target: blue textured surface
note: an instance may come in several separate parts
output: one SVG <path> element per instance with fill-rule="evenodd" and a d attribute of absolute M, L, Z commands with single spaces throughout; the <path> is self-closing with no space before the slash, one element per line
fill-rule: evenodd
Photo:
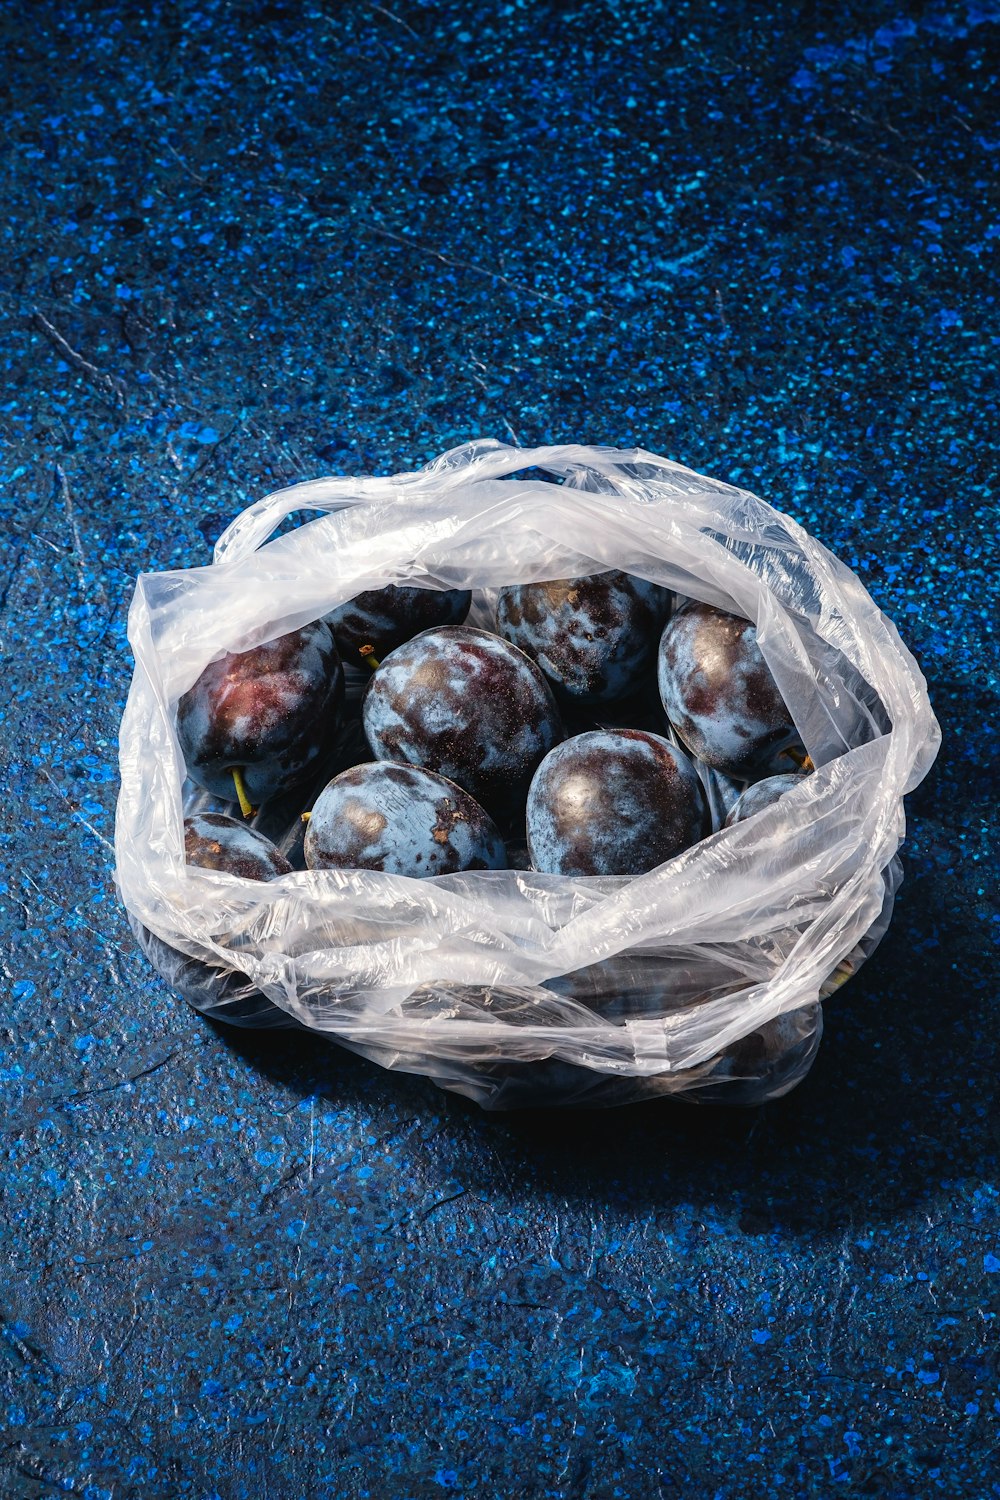
<path fill-rule="evenodd" d="M 0 1494 L 113 1500 L 469 1496 L 996 1495 L 1000 1262 L 997 1106 L 996 298 L 999 9 L 991 3 L 790 5 L 460 4 L 47 4 L 0 8 L 3 205 L 0 231 L 3 739 L 3 1233 Z M 137 571 L 200 562 L 232 513 L 276 484 L 329 472 L 397 471 L 475 434 L 640 444 L 755 489 L 799 518 L 857 570 L 921 657 L 946 737 L 935 772 L 910 801 L 905 880 L 891 931 L 871 963 L 826 1006 L 827 1034 L 815 1070 L 795 1095 L 752 1115 L 649 1108 L 596 1117 L 498 1119 L 301 1038 L 216 1031 L 169 995 L 134 949 L 111 882 L 116 728 L 130 673 L 123 621 Z"/>

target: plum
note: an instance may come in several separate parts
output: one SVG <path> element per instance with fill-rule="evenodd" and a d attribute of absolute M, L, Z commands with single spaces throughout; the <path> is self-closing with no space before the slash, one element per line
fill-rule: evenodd
<path fill-rule="evenodd" d="M 181 993 L 196 1009 L 205 1010 L 236 1025 L 265 1026 L 294 1026 L 292 1018 L 272 1003 L 242 972 L 184 954 L 153 933 L 132 916 L 129 923 L 142 951 L 170 986 Z M 269 839 L 245 824 L 224 814 L 204 813 L 185 818 L 184 826 L 186 863 L 208 869 L 222 871 L 245 879 L 266 882 L 292 872 L 292 867 Z"/>
<path fill-rule="evenodd" d="M 699 778 L 685 755 L 661 737 L 642 731 L 627 729 L 590 731 L 563 742 L 545 757 L 532 780 L 527 801 L 527 836 L 533 867 L 542 872 L 567 875 L 635 875 L 655 868 L 699 840 L 705 830 L 705 806 Z"/>
<path fill-rule="evenodd" d="M 627 950 L 545 981 L 544 988 L 585 1006 L 603 1019 L 615 1022 L 662 1017 L 702 1003 L 726 991 L 732 984 L 732 967 L 711 955 L 682 948 L 669 955 L 633 950 Z"/>
<path fill-rule="evenodd" d="M 821 1005 L 811 1004 L 783 1014 L 759 1025 L 753 1032 L 731 1044 L 713 1058 L 687 1075 L 692 1080 L 682 1096 L 686 1102 L 727 1106 L 753 1106 L 780 1097 L 796 1085 L 807 1073 L 819 1047 L 823 1026 Z M 676 1074 L 677 1081 L 682 1082 L 686 1075 Z"/>
<path fill-rule="evenodd" d="M 728 813 L 725 826 L 728 827 L 752 817 L 777 801 L 794 786 L 800 784 L 802 779 L 801 775 L 793 773 L 783 773 L 766 778 L 748 787 L 741 795 Z"/>
<path fill-rule="evenodd" d="M 671 603 L 670 591 L 617 570 L 578 578 L 504 587 L 499 594 L 495 611 L 499 633 L 537 662 L 561 703 L 604 704 L 627 696 L 640 687 L 653 665 L 659 636 Z"/>
<path fill-rule="evenodd" d="M 659 649 L 658 680 L 662 704 L 676 733 L 688 750 L 707 765 L 735 779 L 749 781 L 784 772 L 808 761 L 796 728 L 760 651 L 754 626 L 747 620 L 696 600 L 683 605 L 665 625 Z"/>
<path fill-rule="evenodd" d="M 245 816 L 257 804 L 297 783 L 322 752 L 338 727 L 344 695 L 343 670 L 331 627 L 320 620 L 245 652 L 229 654 L 210 664 L 177 703 L 177 729 L 189 776 L 214 795 L 233 801 L 235 789 Z"/>
<path fill-rule="evenodd" d="M 471 601 L 471 592 L 467 590 L 440 590 L 400 585 L 389 585 L 383 588 L 364 592 L 324 617 L 333 629 L 338 648 L 345 661 L 356 662 L 370 655 L 375 658 L 373 666 L 397 647 L 421 632 L 436 626 L 458 624 L 467 616 Z"/>
<path fill-rule="evenodd" d="M 308 868 L 360 868 L 416 877 L 444 875 L 472 869 L 502 869 L 506 864 L 503 841 L 492 820 L 471 796 L 455 784 L 424 768 L 388 762 L 373 762 L 348 769 L 326 784 L 310 814 L 304 848 Z"/>
<path fill-rule="evenodd" d="M 228 815 L 216 813 L 203 813 L 186 818 L 184 824 L 186 862 L 191 865 L 226 872 L 246 879 L 266 881 L 291 872 L 292 866 L 272 843 L 260 833 Z"/>
<path fill-rule="evenodd" d="M 363 702 L 363 723 L 372 752 L 378 760 L 402 762 L 434 771 L 468 791 L 493 816 L 522 810 L 530 779 L 541 758 L 562 738 L 562 723 L 552 693 L 538 667 L 522 652 L 496 635 L 476 628 L 461 626 L 429 630 L 398 648 L 383 661 L 367 685 Z"/>

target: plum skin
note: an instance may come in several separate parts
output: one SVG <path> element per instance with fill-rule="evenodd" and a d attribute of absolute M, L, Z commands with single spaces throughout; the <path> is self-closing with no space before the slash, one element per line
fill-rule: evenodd
<path fill-rule="evenodd" d="M 252 984 L 243 973 L 185 955 L 151 932 L 135 918 L 129 920 L 141 949 L 167 983 L 182 993 L 196 1008 L 212 1011 L 233 1024 L 256 1025 L 291 1025 L 289 1018 Z M 223 814 L 203 813 L 184 820 L 185 856 L 187 864 L 265 883 L 293 871 L 291 865 L 269 839 L 240 821 Z"/>
<path fill-rule="evenodd" d="M 490 817 L 468 793 L 445 778 L 420 767 L 388 762 L 375 762 L 352 767 L 329 781 L 311 811 L 303 849 L 308 868 L 366 869 L 413 877 L 427 877 L 473 870 L 506 868 L 504 842 Z"/>
<path fill-rule="evenodd" d="M 740 796 L 729 811 L 724 826 L 728 827 L 752 817 L 778 801 L 784 794 L 802 781 L 802 775 L 795 773 L 780 773 L 757 782 L 746 789 Z"/>
<path fill-rule="evenodd" d="M 688 758 L 667 741 L 646 731 L 630 730 L 594 730 L 565 741 L 547 755 L 532 779 L 527 805 L 527 837 L 533 867 L 541 872 L 573 876 L 641 874 L 658 866 L 697 842 L 705 831 L 705 806 L 700 781 Z"/>
<path fill-rule="evenodd" d="M 255 805 L 295 784 L 307 771 L 336 730 L 344 697 L 344 674 L 330 625 L 320 620 L 245 652 L 228 654 L 209 665 L 177 704 L 177 729 L 189 776 L 206 790 L 228 801 L 234 801 L 233 768 L 241 769 L 249 799 Z"/>
<path fill-rule="evenodd" d="M 734 779 L 748 781 L 790 770 L 796 761 L 787 751 L 804 754 L 798 732 L 757 644 L 755 627 L 746 619 L 693 600 L 680 608 L 666 624 L 661 638 L 658 660 L 658 683 L 663 706 L 672 725 L 685 747 L 705 764 Z"/>
<path fill-rule="evenodd" d="M 388 585 L 381 589 L 365 591 L 324 617 L 333 630 L 339 651 L 345 660 L 363 659 L 362 648 L 369 647 L 378 661 L 416 635 L 436 626 L 458 624 L 467 616 L 471 602 L 471 590 L 438 590 L 401 585 Z"/>
<path fill-rule="evenodd" d="M 498 632 L 537 662 L 561 702 L 585 705 L 611 702 L 629 695 L 643 684 L 652 667 L 660 633 L 672 601 L 670 591 L 617 570 L 576 578 L 505 587 L 498 595 L 496 613 Z"/>
<path fill-rule="evenodd" d="M 367 684 L 362 708 L 365 731 L 375 759 L 422 766 L 461 786 L 492 815 L 522 808 L 530 778 L 543 756 L 562 738 L 563 727 L 552 692 L 537 666 L 523 653 L 493 633 L 460 625 L 426 631 L 388 655 Z"/>
<path fill-rule="evenodd" d="M 220 813 L 202 813 L 186 818 L 184 824 L 186 864 L 221 871 L 246 879 L 267 881 L 292 872 L 292 865 L 267 838 L 243 822 Z"/>

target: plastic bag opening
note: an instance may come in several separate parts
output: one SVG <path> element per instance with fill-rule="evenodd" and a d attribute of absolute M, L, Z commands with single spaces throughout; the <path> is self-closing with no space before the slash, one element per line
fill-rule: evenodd
<path fill-rule="evenodd" d="M 899 874 L 897 851 L 905 830 L 903 799 L 931 765 L 941 736 L 917 664 L 855 576 L 793 520 L 748 493 L 644 452 L 570 445 L 525 450 L 480 441 L 449 451 L 420 471 L 382 478 L 320 480 L 279 492 L 245 511 L 219 540 L 213 566 L 140 577 L 128 624 L 136 666 L 120 734 L 121 789 L 116 829 L 116 878 L 133 926 L 163 976 L 203 1011 L 241 1024 L 306 1026 L 392 1067 L 419 1072 L 494 1109 L 529 1103 L 611 1103 L 660 1095 L 755 1102 L 783 1092 L 807 1072 L 819 1042 L 822 995 L 856 968 L 885 931 Z M 474 619 L 488 621 L 494 592 L 505 584 L 573 576 L 614 567 L 747 617 L 817 770 L 799 789 L 749 821 L 724 830 L 721 791 L 705 778 L 716 832 L 669 863 L 635 879 L 544 876 L 523 868 L 416 880 L 363 871 L 304 871 L 261 885 L 185 866 L 182 829 L 188 786 L 174 723 L 175 704 L 210 660 L 288 632 L 385 582 L 474 590 Z M 293 853 L 297 810 L 274 806 L 261 813 Z M 332 756 L 370 758 L 349 724 Z M 305 509 L 320 517 L 274 538 L 282 519 Z"/>

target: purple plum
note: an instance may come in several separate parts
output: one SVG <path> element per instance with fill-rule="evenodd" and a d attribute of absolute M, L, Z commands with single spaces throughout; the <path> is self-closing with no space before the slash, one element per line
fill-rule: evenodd
<path fill-rule="evenodd" d="M 196 1007 L 237 1025 L 278 1026 L 294 1024 L 289 1016 L 272 1003 L 242 972 L 184 954 L 151 932 L 135 918 L 129 918 L 139 946 L 166 982 Z M 242 822 L 222 814 L 204 813 L 185 818 L 184 826 L 186 863 L 256 881 L 266 882 L 292 872 L 292 866 L 268 839 Z"/>
<path fill-rule="evenodd" d="M 310 813 L 304 848 L 308 868 L 367 869 L 414 877 L 428 877 L 476 869 L 502 869 L 506 864 L 504 845 L 498 830 L 483 808 L 459 786 L 424 768 L 388 762 L 374 762 L 347 769 L 327 784 Z"/>
<path fill-rule="evenodd" d="M 818 1049 L 823 1027 L 821 1006 L 813 1004 L 783 1014 L 759 1025 L 757 1029 L 733 1043 L 690 1074 L 691 1082 L 682 1096 L 689 1102 L 734 1106 L 752 1106 L 780 1097 L 796 1085 L 809 1069 Z"/>
<path fill-rule="evenodd" d="M 744 791 L 731 809 L 724 825 L 728 827 L 752 817 L 777 801 L 794 786 L 801 784 L 802 775 L 794 773 L 784 773 L 766 778 L 750 786 Z"/>
<path fill-rule="evenodd" d="M 344 695 L 343 670 L 330 625 L 318 621 L 245 652 L 229 654 L 210 664 L 177 704 L 177 730 L 190 777 L 211 793 L 232 802 L 239 798 L 243 812 L 297 783 L 327 746 L 338 727 Z"/>
<path fill-rule="evenodd" d="M 699 778 L 685 755 L 663 738 L 637 729 L 590 731 L 563 742 L 545 757 L 532 780 L 527 803 L 527 838 L 533 866 L 539 871 L 573 876 L 638 874 L 657 867 L 699 840 L 705 831 L 705 806 Z"/>
<path fill-rule="evenodd" d="M 759 649 L 755 627 L 745 619 L 694 600 L 682 606 L 665 625 L 659 649 L 658 678 L 661 699 L 671 724 L 688 750 L 707 765 L 735 779 L 750 781 L 785 772 L 807 761 L 796 727 Z"/>
<path fill-rule="evenodd" d="M 562 735 L 562 724 L 552 693 L 537 666 L 525 654 L 496 635 L 471 627 L 441 627 L 421 634 L 389 654 L 368 682 L 363 703 L 363 723 L 375 758 L 416 765 L 435 772 L 462 787 L 495 816 L 523 809 L 527 788 L 536 766 Z"/>
<path fill-rule="evenodd" d="M 504 587 L 497 598 L 496 615 L 499 633 L 536 661 L 561 702 L 574 705 L 603 704 L 627 697 L 651 677 L 658 641 L 673 598 L 668 590 L 617 570 L 573 579 Z"/>
<path fill-rule="evenodd" d="M 435 626 L 458 624 L 467 616 L 471 601 L 471 592 L 466 590 L 440 590 L 400 585 L 389 585 L 380 589 L 363 592 L 325 617 L 333 629 L 339 651 L 346 662 L 358 663 L 370 654 L 377 663 L 400 645 L 422 632 Z"/>
<path fill-rule="evenodd" d="M 186 862 L 191 865 L 225 872 L 250 880 L 267 881 L 292 872 L 292 866 L 272 843 L 260 833 L 234 818 L 219 813 L 203 813 L 186 818 L 184 825 Z"/>

